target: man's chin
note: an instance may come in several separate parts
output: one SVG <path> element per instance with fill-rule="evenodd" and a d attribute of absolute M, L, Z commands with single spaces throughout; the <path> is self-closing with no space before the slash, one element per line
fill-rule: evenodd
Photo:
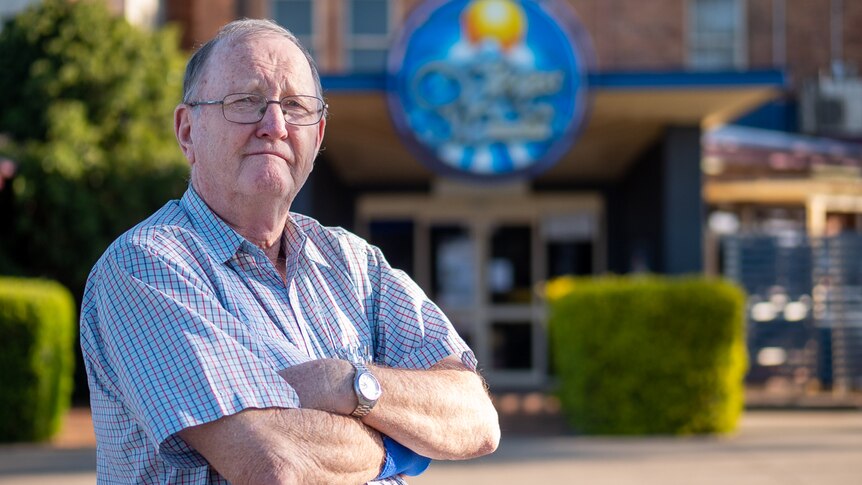
<path fill-rule="evenodd" d="M 255 186 L 251 187 L 244 191 L 249 198 L 269 198 L 278 200 L 287 197 L 291 192 L 286 184 L 256 184 Z"/>
<path fill-rule="evenodd" d="M 290 171 L 286 170 L 280 170 L 281 167 L 268 167 L 269 169 L 257 172 L 253 177 L 243 177 L 240 183 L 241 190 L 246 196 L 251 198 L 270 199 L 274 201 L 287 199 L 291 200 L 301 188 L 307 177 L 303 178 L 301 181 L 295 180 Z M 251 175 L 247 173 L 244 175 Z"/>

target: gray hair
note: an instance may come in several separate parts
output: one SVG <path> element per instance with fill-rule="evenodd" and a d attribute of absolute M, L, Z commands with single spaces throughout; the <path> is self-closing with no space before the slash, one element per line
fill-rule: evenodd
<path fill-rule="evenodd" d="M 316 64 L 309 51 L 303 46 L 292 32 L 271 20 L 257 19 L 243 19 L 230 22 L 221 28 L 215 37 L 204 44 L 194 53 L 188 62 L 183 81 L 183 104 L 195 101 L 191 98 L 196 95 L 201 75 L 216 46 L 225 41 L 239 41 L 258 36 L 275 35 L 286 38 L 296 45 L 304 54 L 308 62 L 315 83 L 316 93 L 318 97 L 322 98 L 322 87 L 318 70 Z"/>

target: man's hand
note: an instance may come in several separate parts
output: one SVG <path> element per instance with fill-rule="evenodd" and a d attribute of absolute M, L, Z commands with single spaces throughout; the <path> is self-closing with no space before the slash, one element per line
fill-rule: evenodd
<path fill-rule="evenodd" d="M 428 370 L 397 369 L 370 365 L 370 369 L 381 383 L 383 394 L 377 404 L 361 421 L 421 455 L 434 459 L 452 460 L 473 458 L 493 452 L 499 443 L 500 432 L 497 415 L 480 376 L 467 368 L 455 356 L 450 356 Z M 357 402 L 353 388 L 354 367 L 349 362 L 336 359 L 319 359 L 285 369 L 278 373 L 296 390 L 303 408 L 318 409 L 347 416 L 355 409 Z"/>
<path fill-rule="evenodd" d="M 320 410 L 348 417 L 354 410 L 358 403 L 353 388 L 353 382 L 355 370 L 354 366 L 348 361 L 339 359 L 320 359 L 305 362 L 282 370 L 279 373 L 294 389 L 299 397 L 302 408 Z"/>
<path fill-rule="evenodd" d="M 380 471 L 384 455 L 382 440 L 379 433 L 365 426 L 355 419 L 310 409 L 251 409 L 202 425 L 183 430 L 178 435 L 204 456 L 211 465 L 227 480 L 236 485 L 247 484 L 362 484 L 374 479 Z"/>

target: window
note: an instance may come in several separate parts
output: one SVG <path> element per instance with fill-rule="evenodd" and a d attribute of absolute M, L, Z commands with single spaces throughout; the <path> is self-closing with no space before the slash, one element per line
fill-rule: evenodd
<path fill-rule="evenodd" d="M 271 7 L 271 13 L 274 20 L 279 24 L 290 30 L 307 49 L 315 56 L 314 27 L 314 9 L 312 0 L 272 0 Z"/>
<path fill-rule="evenodd" d="M 385 70 L 387 51 L 392 24 L 392 7 L 389 0 L 350 0 L 345 25 L 345 59 L 348 69 L 355 72 L 381 72 Z"/>
<path fill-rule="evenodd" d="M 689 65 L 696 69 L 717 69 L 744 68 L 746 60 L 745 0 L 689 0 Z"/>

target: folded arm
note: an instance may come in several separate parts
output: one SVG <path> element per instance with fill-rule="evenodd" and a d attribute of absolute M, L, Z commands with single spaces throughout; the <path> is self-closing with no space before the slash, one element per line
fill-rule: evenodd
<path fill-rule="evenodd" d="M 212 467 L 233 484 L 362 484 L 374 479 L 379 474 L 384 455 L 382 441 L 379 433 L 362 424 L 356 419 L 311 409 L 270 408 L 266 409 L 251 409 L 205 424 L 180 431 L 179 436 L 205 457 Z"/>
<path fill-rule="evenodd" d="M 450 356 L 428 370 L 399 369 L 369 365 L 383 387 L 383 395 L 369 414 L 362 419 L 363 423 L 394 439 L 415 452 L 433 459 L 453 460 L 474 458 L 493 452 L 498 445 L 500 434 L 497 414 L 491 402 L 481 377 L 467 368 L 455 356 Z M 282 370 L 281 374 L 297 392 L 303 407 L 323 410 L 342 415 L 350 415 L 357 403 L 352 386 L 354 370 L 350 362 L 334 359 L 323 359 L 308 362 Z"/>

